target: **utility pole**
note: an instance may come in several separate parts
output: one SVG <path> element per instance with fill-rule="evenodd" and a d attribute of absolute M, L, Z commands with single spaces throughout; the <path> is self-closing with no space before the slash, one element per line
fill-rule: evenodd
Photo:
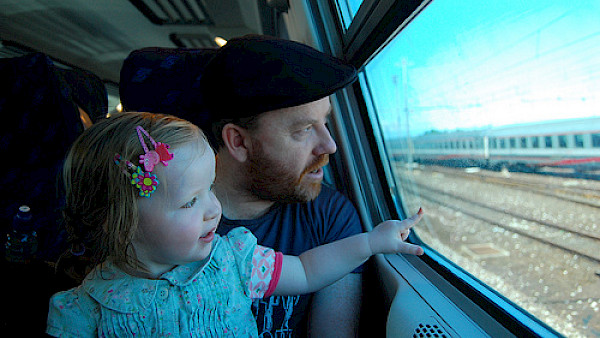
<path fill-rule="evenodd" d="M 413 162 L 413 148 L 411 139 L 410 135 L 409 116 L 410 111 L 408 105 L 408 79 L 407 66 L 408 62 L 404 57 L 401 62 L 402 68 L 402 77 L 404 93 L 404 107 L 405 115 L 407 146 L 407 162 L 408 168 L 412 168 Z"/>

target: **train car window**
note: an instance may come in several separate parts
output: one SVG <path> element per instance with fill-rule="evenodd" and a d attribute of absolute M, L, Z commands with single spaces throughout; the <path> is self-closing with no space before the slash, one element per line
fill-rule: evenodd
<path fill-rule="evenodd" d="M 565 135 L 559 135 L 558 138 L 559 147 L 562 148 L 566 148 L 567 146 L 567 136 Z"/>
<path fill-rule="evenodd" d="M 592 139 L 592 147 L 600 147 L 600 133 L 596 133 L 591 135 Z"/>
<path fill-rule="evenodd" d="M 520 1 L 436 0 L 431 2 L 407 25 L 393 35 L 387 45 L 366 61 L 360 83 L 363 95 L 369 95 L 367 109 L 372 122 L 377 125 L 386 146 L 386 154 L 404 214 L 411 214 L 421 206 L 427 211 L 424 221 L 414 231 L 423 242 L 544 322 L 567 336 L 592 336 L 600 333 L 600 256 L 597 251 L 600 236 L 599 149 L 589 149 L 576 155 L 561 149 L 567 147 L 567 135 L 596 132 L 600 126 L 600 114 L 596 108 L 600 103 L 600 69 L 596 60 L 600 44 L 600 3 L 593 0 L 570 2 L 556 0 Z M 426 152 L 410 146 L 433 134 L 451 139 L 467 132 L 493 136 L 485 158 L 465 146 L 464 141 L 451 141 L 445 152 Z M 533 155 L 527 149 L 527 137 L 532 137 L 531 146 L 540 149 Z M 600 133 L 592 135 L 592 147 L 600 147 Z M 511 152 L 496 150 L 497 140 L 501 149 L 512 148 Z M 531 134 L 546 135 L 543 140 Z M 577 147 L 584 146 L 580 138 Z"/>
<path fill-rule="evenodd" d="M 583 148 L 584 146 L 584 139 L 583 135 L 579 134 L 575 135 L 574 136 L 575 147 L 579 148 Z"/>

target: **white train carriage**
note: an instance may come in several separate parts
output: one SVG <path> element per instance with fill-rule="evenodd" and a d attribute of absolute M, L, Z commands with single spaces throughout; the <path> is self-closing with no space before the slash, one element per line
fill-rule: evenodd
<path fill-rule="evenodd" d="M 542 167 L 554 167 L 559 166 L 573 168 L 577 170 L 589 170 L 600 166 L 600 117 L 552 121 L 507 126 L 471 131 L 463 131 L 432 133 L 417 137 L 412 141 L 414 154 L 413 159 L 418 162 L 459 166 L 508 167 L 519 167 L 523 169 L 536 170 Z M 409 142 L 397 141 L 401 153 Z"/>

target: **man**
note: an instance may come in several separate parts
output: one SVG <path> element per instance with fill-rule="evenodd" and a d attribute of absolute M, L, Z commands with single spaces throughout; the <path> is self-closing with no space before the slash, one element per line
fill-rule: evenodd
<path fill-rule="evenodd" d="M 361 232 L 362 228 L 355 209 L 343 195 L 327 187 L 322 187 L 323 168 L 328 162 L 328 156 L 337 150 L 326 125 L 330 110 L 329 95 L 355 80 L 357 70 L 342 61 L 295 42 L 262 36 L 251 35 L 231 40 L 217 51 L 205 67 L 199 83 L 199 89 L 212 124 L 207 130 L 218 156 L 215 192 L 223 207 L 223 216 L 218 231 L 221 235 L 238 226 L 244 226 L 253 232 L 259 243 L 287 254 L 297 255 L 313 247 Z M 280 337 L 310 335 L 317 336 L 356 336 L 362 283 L 360 273 L 353 273 L 334 284 L 312 295 L 285 297 L 275 297 L 254 301 L 253 311 L 257 317 L 259 335 Z M 194 117 L 186 114 L 185 118 L 195 121 Z M 127 108 L 126 97 L 122 97 L 124 104 Z"/>

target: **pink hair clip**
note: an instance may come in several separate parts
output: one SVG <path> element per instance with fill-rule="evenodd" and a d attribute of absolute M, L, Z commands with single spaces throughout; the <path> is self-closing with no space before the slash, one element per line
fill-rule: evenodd
<path fill-rule="evenodd" d="M 125 166 L 122 170 L 130 179 L 130 183 L 140 190 L 138 195 L 149 198 L 151 194 L 155 192 L 159 182 L 155 174 L 150 173 L 159 162 L 168 167 L 168 161 L 173 160 L 173 154 L 168 151 L 169 145 L 155 141 L 143 127 L 137 125 L 136 129 L 140 142 L 145 152 L 140 158 L 139 163 L 144 165 L 144 170 L 129 161 L 125 160 Z M 146 135 L 154 147 L 154 150 L 150 150 L 146 144 L 143 135 Z M 114 162 L 121 167 L 121 156 L 115 153 Z"/>
<path fill-rule="evenodd" d="M 139 163 L 144 165 L 145 172 L 152 172 L 154 168 L 160 161 L 164 166 L 168 166 L 168 161 L 172 160 L 174 155 L 168 151 L 169 145 L 160 142 L 156 142 L 143 127 L 137 125 L 136 129 L 140 142 L 146 154 L 140 155 Z M 150 151 L 144 140 L 142 133 L 150 140 L 155 149 Z"/>

